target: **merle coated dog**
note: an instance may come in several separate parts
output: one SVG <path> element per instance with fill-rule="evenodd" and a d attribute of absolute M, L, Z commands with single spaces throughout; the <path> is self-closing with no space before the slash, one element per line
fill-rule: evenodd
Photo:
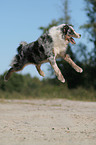
<path fill-rule="evenodd" d="M 40 69 L 41 64 L 45 62 L 49 62 L 54 70 L 56 75 L 58 79 L 59 80 L 64 83 L 66 81 L 61 73 L 61 72 L 56 63 L 56 58 L 61 57 L 71 65 L 77 72 L 82 73 L 83 70 L 73 62 L 69 55 L 67 54 L 66 53 L 68 43 L 76 44 L 75 43 L 75 39 L 74 41 L 73 37 L 78 38 L 82 37 L 81 36 L 81 34 L 76 33 L 72 26 L 70 26 L 66 24 L 61 24 L 63 25 L 55 26 L 49 29 L 49 31 L 48 31 L 40 37 L 34 42 L 28 44 L 25 42 L 21 42 L 21 43 L 17 49 L 17 54 L 14 58 L 11 64 L 11 67 L 5 76 L 5 81 L 7 81 L 13 72 L 16 72 L 22 70 L 25 66 L 29 64 L 33 64 L 36 66 L 37 70 L 41 76 L 44 76 L 44 72 Z"/>

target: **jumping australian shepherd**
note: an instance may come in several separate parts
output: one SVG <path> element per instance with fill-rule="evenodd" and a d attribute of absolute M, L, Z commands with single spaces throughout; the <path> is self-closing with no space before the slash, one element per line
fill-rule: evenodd
<path fill-rule="evenodd" d="M 13 60 L 11 64 L 11 68 L 10 68 L 5 76 L 5 81 L 7 81 L 13 72 L 16 72 L 22 70 L 25 66 L 29 64 L 33 64 L 35 65 L 37 70 L 41 76 L 44 76 L 44 72 L 40 69 L 42 63 L 49 62 L 54 70 L 56 75 L 58 79 L 59 80 L 64 83 L 65 81 L 65 80 L 61 72 L 56 63 L 56 58 L 61 57 L 71 65 L 77 72 L 82 73 L 83 70 L 73 62 L 69 55 L 67 54 L 66 53 L 67 47 L 69 42 L 70 43 L 75 44 L 75 40 L 72 38 L 80 38 L 81 36 L 81 34 L 76 33 L 72 26 L 66 24 L 62 24 L 58 26 L 55 26 L 49 29 L 49 31 L 48 31 L 39 37 L 38 40 L 37 40 L 33 42 L 28 44 L 25 42 L 21 42 L 18 48 L 17 49 L 17 53 Z"/>

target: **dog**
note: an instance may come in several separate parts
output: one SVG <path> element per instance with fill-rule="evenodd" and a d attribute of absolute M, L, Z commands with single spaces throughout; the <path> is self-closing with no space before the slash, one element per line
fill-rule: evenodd
<path fill-rule="evenodd" d="M 42 63 L 49 62 L 54 70 L 55 73 L 59 81 L 60 80 L 63 84 L 65 81 L 65 80 L 61 72 L 56 63 L 56 59 L 59 57 L 61 57 L 71 65 L 77 72 L 81 73 L 83 72 L 82 68 L 81 68 L 74 63 L 68 54 L 66 54 L 67 47 L 69 43 L 75 44 L 75 40 L 72 38 L 80 38 L 81 36 L 81 34 L 75 32 L 75 31 L 72 26 L 71 26 L 67 24 L 62 24 L 58 26 L 55 26 L 49 29 L 50 30 L 40 36 L 37 40 L 33 42 L 28 44 L 25 42 L 21 42 L 18 48 L 17 49 L 17 54 L 14 58 L 10 66 L 12 67 L 8 70 L 8 71 L 4 78 L 6 82 L 14 71 L 15 72 L 22 70 L 26 65 L 30 64 L 34 64 L 36 67 L 36 68 L 40 75 L 44 77 L 45 76 L 44 72 L 40 69 Z"/>

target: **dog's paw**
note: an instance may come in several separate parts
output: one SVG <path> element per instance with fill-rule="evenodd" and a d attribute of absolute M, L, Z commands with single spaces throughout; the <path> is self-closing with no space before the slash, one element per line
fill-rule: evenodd
<path fill-rule="evenodd" d="M 78 73 L 82 73 L 83 71 L 83 69 L 79 67 L 77 67 L 76 70 Z"/>
<path fill-rule="evenodd" d="M 65 79 L 63 77 L 63 80 L 60 81 L 63 83 L 65 83 Z"/>
<path fill-rule="evenodd" d="M 40 74 L 43 78 L 45 75 L 43 71 L 40 71 Z"/>
<path fill-rule="evenodd" d="M 58 75 L 58 80 L 59 80 L 63 83 L 65 83 L 65 79 L 64 79 L 63 75 L 59 76 Z"/>
<path fill-rule="evenodd" d="M 4 81 L 7 82 L 8 80 L 7 76 L 5 74 L 4 79 Z"/>

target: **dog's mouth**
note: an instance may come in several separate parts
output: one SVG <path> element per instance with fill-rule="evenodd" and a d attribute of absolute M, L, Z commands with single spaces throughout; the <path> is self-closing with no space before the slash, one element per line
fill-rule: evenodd
<path fill-rule="evenodd" d="M 74 41 L 73 37 L 68 38 L 67 36 L 66 40 L 67 40 L 73 44 L 76 44 L 75 39 Z"/>
<path fill-rule="evenodd" d="M 70 43 L 75 44 L 76 44 L 75 40 L 73 39 L 76 38 L 80 38 L 81 36 L 81 34 L 77 34 L 79 33 L 76 34 L 72 36 L 71 34 L 71 37 L 67 35 L 66 34 L 65 39 L 69 41 Z M 74 37 L 74 38 L 73 38 L 73 37 Z"/>
<path fill-rule="evenodd" d="M 69 40 L 72 44 L 76 44 L 75 39 L 74 41 L 73 37 L 70 37 Z"/>

